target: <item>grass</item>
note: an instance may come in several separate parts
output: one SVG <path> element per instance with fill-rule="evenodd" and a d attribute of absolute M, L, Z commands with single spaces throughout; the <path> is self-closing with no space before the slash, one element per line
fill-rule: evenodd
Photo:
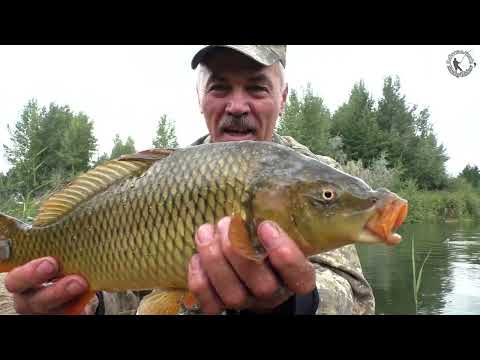
<path fill-rule="evenodd" d="M 412 252 L 411 251 L 412 260 L 413 282 L 413 291 L 415 307 L 415 314 L 419 313 L 418 312 L 418 305 L 419 303 L 418 298 L 419 290 L 421 285 L 422 277 L 424 266 L 430 255 L 431 251 L 430 249 L 429 251 L 426 257 L 425 257 L 417 275 L 416 269 L 415 252 L 415 248 L 414 235 L 412 238 L 412 248 L 411 246 Z"/>

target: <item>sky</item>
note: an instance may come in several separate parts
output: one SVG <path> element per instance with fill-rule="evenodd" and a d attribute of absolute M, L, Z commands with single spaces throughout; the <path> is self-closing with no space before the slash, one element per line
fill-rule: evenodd
<path fill-rule="evenodd" d="M 175 122 L 177 136 L 181 146 L 186 146 L 208 132 L 199 109 L 195 90 L 196 72 L 190 68 L 190 60 L 202 45 L 92 45 L 52 45 L 20 46 L 0 45 L 0 144 L 10 144 L 7 124 L 14 125 L 29 99 L 35 98 L 41 107 L 54 103 L 69 106 L 75 113 L 82 112 L 94 121 L 99 154 L 111 151 L 115 134 L 119 134 L 124 141 L 128 135 L 134 139 L 137 150 L 150 149 L 158 121 L 163 113 Z M 449 159 L 446 165 L 448 174 L 455 176 L 468 164 L 480 166 L 480 66 L 475 67 L 469 76 L 458 78 L 449 73 L 446 62 L 450 53 L 456 50 L 468 50 L 476 62 L 480 62 L 480 46 L 435 45 L 368 45 L 300 45 L 288 45 L 287 50 L 286 78 L 290 89 L 302 90 L 309 81 L 315 94 L 322 97 L 331 114 L 347 100 L 354 83 L 363 80 L 372 97 L 377 101 L 381 98 L 384 77 L 389 76 L 400 76 L 401 92 L 410 106 L 416 104 L 420 110 L 428 106 L 431 115 L 430 120 L 437 138 L 446 148 Z M 0 172 L 5 172 L 9 166 L 2 146 L 0 150 Z M 465 58 L 463 64 L 469 64 Z"/>

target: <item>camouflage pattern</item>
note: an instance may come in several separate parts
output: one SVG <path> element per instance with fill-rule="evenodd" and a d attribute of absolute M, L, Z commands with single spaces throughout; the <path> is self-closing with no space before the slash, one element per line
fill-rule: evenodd
<path fill-rule="evenodd" d="M 341 248 L 313 256 L 309 258 L 316 270 L 316 283 L 320 299 L 318 308 L 316 312 L 317 315 L 337 314 L 346 315 L 366 315 L 375 313 L 375 300 L 371 286 L 364 277 L 355 245 L 349 245 Z M 129 291 L 120 293 L 113 293 L 103 292 L 105 313 L 110 315 L 135 314 L 142 297 L 148 293 L 136 293 Z M 305 146 L 297 142 L 291 137 L 274 134 L 273 141 L 287 146 L 305 155 L 326 163 L 340 170 L 340 165 L 334 160 L 328 157 L 314 154 Z M 210 136 L 204 136 L 195 142 L 194 145 L 210 142 Z M 179 314 L 200 314 L 200 311 L 190 311 L 183 309 Z"/>
<path fill-rule="evenodd" d="M 14 303 L 12 294 L 7 291 L 4 284 L 5 278 L 7 274 L 5 273 L 0 273 L 0 315 L 13 315 L 17 314 L 14 307 Z"/>
<path fill-rule="evenodd" d="M 286 64 L 286 45 L 210 45 L 203 48 L 199 51 L 196 54 L 193 58 L 191 63 L 192 69 L 196 68 L 206 54 L 216 48 L 220 47 L 233 49 L 249 57 L 265 66 L 271 66 L 279 60 L 285 68 Z"/>

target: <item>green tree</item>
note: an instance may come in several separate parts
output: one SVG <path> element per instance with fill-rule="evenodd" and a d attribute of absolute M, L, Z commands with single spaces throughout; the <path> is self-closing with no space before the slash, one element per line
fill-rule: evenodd
<path fill-rule="evenodd" d="M 408 176 L 416 180 L 420 187 L 424 189 L 441 189 L 446 187 L 448 183 L 448 179 L 446 173 L 445 165 L 448 158 L 445 149 L 442 145 L 437 145 L 437 138 L 432 134 L 430 134 L 424 138 L 417 138 L 412 142 L 412 151 L 407 154 L 405 165 L 409 171 Z"/>
<path fill-rule="evenodd" d="M 80 113 L 69 121 L 67 128 L 65 130 L 61 143 L 60 159 L 64 162 L 65 168 L 70 169 L 73 175 L 78 171 L 83 171 L 89 168 L 90 161 L 97 147 L 97 141 L 93 134 L 93 124 L 86 115 Z"/>
<path fill-rule="evenodd" d="M 96 140 L 93 134 L 93 122 L 84 114 L 74 114 L 68 106 L 61 106 L 51 103 L 48 109 L 44 107 L 40 109 L 35 99 L 29 101 L 23 110 L 21 117 L 15 124 L 14 129 L 8 128 L 12 145 L 4 146 L 8 161 L 13 165 L 7 176 L 17 185 L 13 191 L 18 191 L 25 196 L 48 184 L 53 174 L 72 175 L 77 172 L 87 170 L 96 145 Z"/>
<path fill-rule="evenodd" d="M 163 114 L 158 123 L 156 134 L 152 142 L 153 146 L 157 148 L 177 148 L 178 144 L 176 134 L 175 126 L 174 122 L 167 118 L 167 115 Z"/>
<path fill-rule="evenodd" d="M 385 140 L 382 151 L 386 152 L 388 161 L 390 166 L 404 166 L 403 179 L 414 179 L 422 189 L 441 189 L 447 185 L 447 177 L 445 169 L 445 164 L 448 159 L 444 146 L 439 145 L 429 119 L 430 115 L 428 109 L 424 109 L 417 115 L 417 106 L 408 107 L 406 101 L 405 96 L 400 93 L 400 82 L 398 78 L 394 81 L 391 77 L 387 77 L 384 82 L 383 97 L 379 102 L 376 114 L 376 120 Z"/>
<path fill-rule="evenodd" d="M 298 138 L 300 135 L 300 130 L 302 111 L 302 105 L 298 97 L 296 89 L 291 89 L 289 95 L 285 108 L 283 115 L 280 120 L 277 126 L 277 131 L 280 135 L 284 135 L 291 136 L 294 138 Z"/>
<path fill-rule="evenodd" d="M 38 156 L 44 151 L 43 145 L 38 136 L 41 123 L 41 112 L 35 99 L 28 101 L 22 112 L 20 119 L 15 124 L 13 129 L 7 125 L 7 129 L 9 133 L 12 146 L 3 145 L 8 160 L 12 167 L 8 174 L 9 178 L 18 184 L 17 188 L 20 192 L 32 188 L 38 185 L 37 170 L 43 165 Z"/>
<path fill-rule="evenodd" d="M 111 152 L 110 159 L 115 159 L 125 154 L 131 154 L 136 153 L 135 144 L 134 146 L 134 141 L 129 135 L 127 139 L 124 144 L 118 134 L 116 134 L 114 140 L 113 139 L 114 144 Z"/>
<path fill-rule="evenodd" d="M 470 183 L 473 187 L 478 188 L 480 188 L 480 171 L 479 167 L 475 165 L 471 166 L 469 163 L 462 171 L 458 176 L 463 178 Z"/>
<path fill-rule="evenodd" d="M 49 105 L 48 112 L 45 107 L 42 110 L 42 119 L 38 134 L 39 141 L 47 147 L 47 150 L 41 154 L 40 158 L 45 165 L 40 170 L 40 174 L 42 180 L 47 180 L 54 170 L 55 171 L 64 174 L 70 173 L 71 169 L 65 159 L 69 156 L 61 151 L 65 149 L 62 143 L 64 140 L 64 136 L 67 131 L 70 122 L 73 121 L 74 115 L 70 108 L 66 105 L 62 106 L 52 103 Z M 75 151 L 72 149 L 67 149 L 68 152 Z"/>
<path fill-rule="evenodd" d="M 280 135 L 286 135 L 291 136 L 296 140 L 309 148 L 315 153 L 319 154 L 330 155 L 329 139 L 330 117 L 330 113 L 328 109 L 325 105 L 322 98 L 314 94 L 311 85 L 307 84 L 306 90 L 300 100 L 296 92 L 292 90 L 283 115 L 278 124 L 277 130 Z"/>
<path fill-rule="evenodd" d="M 383 98 L 379 100 L 378 107 L 376 114 L 376 121 L 387 140 L 385 143 L 388 159 L 391 165 L 406 162 L 406 157 L 411 149 L 411 143 L 415 136 L 415 130 L 413 112 L 408 107 L 406 103 L 405 96 L 401 95 L 400 90 L 400 81 L 398 76 L 395 81 L 391 77 L 387 77 L 384 81 L 383 94 Z"/>
<path fill-rule="evenodd" d="M 356 161 L 361 160 L 366 167 L 369 167 L 375 159 L 378 159 L 384 147 L 384 139 L 375 118 L 374 102 L 365 87 L 363 81 L 355 84 L 351 92 L 348 102 L 344 104 L 336 111 L 332 117 L 332 125 L 330 130 L 331 136 L 338 136 L 342 138 L 343 150 L 347 156 L 347 159 Z"/>
<path fill-rule="evenodd" d="M 95 161 L 93 167 L 95 167 L 110 159 L 110 157 L 108 153 L 104 153 L 100 155 L 99 155 Z"/>

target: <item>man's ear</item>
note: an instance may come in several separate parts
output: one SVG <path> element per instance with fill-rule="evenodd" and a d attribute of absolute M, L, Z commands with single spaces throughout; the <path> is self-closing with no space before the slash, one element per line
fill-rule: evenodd
<path fill-rule="evenodd" d="M 282 93 L 282 97 L 280 109 L 280 114 L 283 114 L 285 109 L 286 102 L 288 97 L 288 84 L 285 84 L 285 87 Z"/>

